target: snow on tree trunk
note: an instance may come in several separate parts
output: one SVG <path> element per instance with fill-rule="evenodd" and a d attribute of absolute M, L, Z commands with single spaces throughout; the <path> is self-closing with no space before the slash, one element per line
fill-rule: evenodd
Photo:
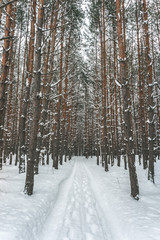
<path fill-rule="evenodd" d="M 2 169 L 2 162 L 3 144 L 3 140 L 4 122 L 5 111 L 6 101 L 6 93 L 7 79 L 9 71 L 9 59 L 10 43 L 11 29 L 11 25 L 12 19 L 11 21 L 12 8 L 12 4 L 9 4 L 8 3 L 6 12 L 7 12 L 6 18 L 5 31 L 5 36 L 3 52 L 2 65 L 1 75 L 0 84 L 0 169 Z"/>
<path fill-rule="evenodd" d="M 154 184 L 154 148 L 154 130 L 155 132 L 154 123 L 154 104 L 155 106 L 153 99 L 153 91 L 152 72 L 152 61 L 150 53 L 149 33 L 148 24 L 148 15 L 147 11 L 146 0 L 143 0 L 144 21 L 143 23 L 145 38 L 145 55 L 147 67 L 147 75 L 148 93 L 148 118 L 149 130 L 148 134 L 149 150 L 149 163 L 148 176 L 148 180 L 151 180 Z"/>
<path fill-rule="evenodd" d="M 131 102 L 129 88 L 129 83 L 127 73 L 127 61 L 125 47 L 126 43 L 125 42 L 125 36 L 123 36 L 122 27 L 121 6 L 121 0 L 116 0 L 117 14 L 117 28 L 118 40 L 119 52 L 120 72 L 120 77 L 122 87 L 122 91 L 124 108 L 124 115 L 125 129 L 126 147 L 126 151 L 128 158 L 129 173 L 130 177 L 131 192 L 131 196 L 135 198 L 136 199 L 138 199 L 139 190 L 138 181 L 136 173 L 135 162 L 134 158 L 135 156 L 133 152 L 132 153 L 133 147 L 133 136 L 132 132 L 131 113 Z"/>
<path fill-rule="evenodd" d="M 29 149 L 27 165 L 25 188 L 24 190 L 26 194 L 31 195 L 32 195 L 33 191 L 34 181 L 34 172 L 35 154 L 37 143 L 38 125 L 39 121 L 40 113 L 41 87 L 41 50 L 42 34 L 42 30 L 44 15 L 44 10 L 45 0 L 39 0 L 38 18 L 37 27 L 36 39 L 35 56 L 35 66 L 34 70 L 33 87 L 33 103 L 32 107 L 33 115 L 31 125 L 30 135 L 29 144 Z"/>

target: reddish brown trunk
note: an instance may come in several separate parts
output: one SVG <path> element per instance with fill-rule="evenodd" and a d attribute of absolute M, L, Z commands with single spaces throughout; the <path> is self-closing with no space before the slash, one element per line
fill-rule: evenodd
<path fill-rule="evenodd" d="M 103 151 L 105 166 L 105 171 L 108 171 L 108 167 L 107 154 L 108 149 L 107 148 L 107 122 L 106 115 L 107 113 L 106 108 L 107 92 L 107 83 L 106 66 L 106 60 L 105 37 L 105 1 L 103 0 L 103 39 L 102 46 L 103 64 L 103 96 L 103 104 L 102 108 L 103 114 L 103 145 L 104 143 Z"/>
<path fill-rule="evenodd" d="M 9 68 L 9 55 L 10 45 L 11 27 L 11 20 L 12 8 L 12 4 L 9 4 L 8 3 L 6 12 L 7 12 L 6 18 L 5 31 L 5 36 L 3 52 L 2 63 L 2 67 L 0 83 L 0 169 L 2 169 L 2 160 L 3 144 L 3 140 L 4 120 L 6 101 L 6 90 L 7 80 Z"/>
<path fill-rule="evenodd" d="M 145 55 L 147 67 L 147 75 L 148 93 L 148 106 L 149 130 L 148 135 L 149 139 L 149 160 L 148 179 L 151 180 L 154 184 L 154 149 L 153 151 L 154 143 L 154 122 L 153 118 L 154 114 L 154 110 L 153 91 L 152 72 L 152 62 L 150 52 L 149 34 L 148 23 L 148 18 L 147 9 L 146 0 L 143 0 L 144 21 L 144 23 L 143 24 L 145 36 Z"/>
<path fill-rule="evenodd" d="M 121 7 L 121 0 L 116 0 L 117 14 L 117 28 L 118 40 L 119 52 L 120 68 L 120 72 L 122 88 L 123 99 L 124 109 L 125 132 L 126 144 L 126 150 L 128 157 L 129 172 L 130 176 L 131 192 L 131 196 L 132 196 L 136 199 L 138 199 L 139 190 L 137 177 L 136 172 L 134 157 L 132 153 L 133 145 L 132 126 L 131 119 L 131 102 L 130 97 L 129 86 L 127 70 L 127 63 L 125 47 L 125 37 L 123 36 L 122 29 Z"/>
<path fill-rule="evenodd" d="M 95 67 L 96 75 L 96 79 L 95 94 L 95 104 L 96 108 L 95 106 L 96 118 L 96 151 L 97 161 L 97 165 L 99 165 L 99 159 L 100 151 L 99 140 L 100 142 L 99 135 L 99 106 L 98 108 L 99 104 L 99 89 L 98 76 L 97 63 L 98 65 L 97 60 L 97 38 L 96 40 L 96 63 Z"/>
<path fill-rule="evenodd" d="M 68 91 L 68 73 L 69 61 L 70 47 L 71 37 L 71 33 L 72 29 L 70 29 L 69 37 L 67 45 L 66 53 L 65 66 L 65 86 L 64 90 L 63 107 L 63 114 L 62 131 L 62 139 L 64 148 L 64 152 L 65 156 L 67 155 L 67 143 L 66 128 L 67 130 L 66 126 L 67 122 L 66 123 L 67 111 L 67 107 Z M 66 156 L 65 158 L 66 160 Z"/>
<path fill-rule="evenodd" d="M 59 95 L 57 104 L 56 109 L 56 114 L 55 118 L 56 122 L 56 144 L 55 155 L 56 159 L 55 164 L 55 169 L 58 169 L 58 165 L 59 155 L 60 157 L 60 164 L 62 164 L 62 152 L 60 150 L 61 135 L 60 131 L 61 125 L 61 114 L 62 96 L 62 86 L 63 68 L 63 48 L 64 42 L 63 44 L 64 38 L 64 13 L 62 9 L 61 22 L 61 37 L 60 54 L 60 80 L 58 88 L 58 93 Z"/>
<path fill-rule="evenodd" d="M 139 85 L 139 107 L 140 125 L 140 130 L 141 136 L 140 134 L 142 141 L 142 145 L 141 143 L 143 158 L 143 168 L 146 169 L 147 167 L 147 159 L 148 161 L 147 152 L 147 141 L 146 137 L 145 120 L 145 107 L 144 100 L 145 98 L 143 89 L 142 76 L 141 61 L 140 43 L 139 40 L 139 28 L 138 19 L 138 15 L 137 0 L 136 3 L 136 15 L 137 33 L 137 42 L 138 60 L 138 67 Z"/>
<path fill-rule="evenodd" d="M 32 106 L 33 115 L 32 119 L 30 135 L 29 144 L 29 154 L 27 164 L 27 169 L 25 187 L 25 193 L 29 195 L 32 195 L 33 191 L 34 181 L 34 168 L 35 154 L 37 143 L 37 138 L 39 122 L 40 112 L 40 104 L 41 98 L 40 94 L 41 88 L 41 70 L 40 72 L 41 66 L 41 53 L 42 33 L 42 29 L 44 16 L 44 12 L 45 0 L 39 0 L 38 18 L 37 27 L 36 40 L 35 61 L 35 73 L 33 85 L 33 108 Z"/>

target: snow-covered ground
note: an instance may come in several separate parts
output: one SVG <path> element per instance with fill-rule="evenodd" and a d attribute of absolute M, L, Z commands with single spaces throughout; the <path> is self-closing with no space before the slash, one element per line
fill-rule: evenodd
<path fill-rule="evenodd" d="M 24 195 L 23 191 L 25 178 L 25 174 L 19 175 L 17 167 L 5 165 L 0 173 L 0 240 L 160 240 L 160 160 L 155 165 L 155 186 L 147 180 L 147 171 L 143 171 L 142 166 L 137 166 L 137 172 L 139 180 L 140 192 L 140 200 L 138 201 L 132 199 L 129 195 L 130 191 L 128 171 L 124 170 L 123 165 L 120 167 L 115 166 L 110 168 L 110 172 L 105 172 L 101 166 L 97 166 L 95 158 L 86 159 L 82 157 L 75 157 L 69 162 L 63 164 L 58 171 L 49 166 L 40 166 L 40 174 L 35 177 L 35 183 L 34 194 L 31 196 Z"/>

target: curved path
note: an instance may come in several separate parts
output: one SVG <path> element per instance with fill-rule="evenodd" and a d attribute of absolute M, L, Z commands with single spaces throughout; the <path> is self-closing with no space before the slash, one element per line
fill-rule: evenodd
<path fill-rule="evenodd" d="M 87 166 L 87 160 L 83 158 L 77 158 L 74 163 L 74 167 L 73 167 L 69 176 L 61 183 L 56 200 L 53 205 L 52 211 L 46 222 L 43 230 L 39 239 L 44 240 L 110 240 L 112 239 L 106 224 L 104 215 L 103 210 L 96 200 L 96 194 L 92 186 L 91 182 L 96 181 Z"/>

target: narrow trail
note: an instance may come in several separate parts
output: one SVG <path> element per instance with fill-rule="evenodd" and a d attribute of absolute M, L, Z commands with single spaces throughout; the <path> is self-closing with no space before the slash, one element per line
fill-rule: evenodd
<path fill-rule="evenodd" d="M 91 186 L 91 179 L 89 175 L 92 175 L 87 166 L 87 160 L 83 159 L 75 159 L 74 166 L 71 171 L 71 174 L 61 183 L 56 201 L 53 205 L 53 208 L 46 222 L 40 238 L 42 240 L 110 240 L 112 239 L 107 228 L 104 218 L 103 212 L 96 199 L 95 195 L 94 190 Z"/>

